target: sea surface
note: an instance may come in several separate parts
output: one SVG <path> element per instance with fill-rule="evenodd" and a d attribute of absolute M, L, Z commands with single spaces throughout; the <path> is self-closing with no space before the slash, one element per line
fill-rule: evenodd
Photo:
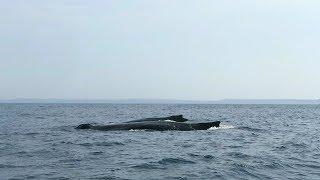
<path fill-rule="evenodd" d="M 120 104 L 0 104 L 0 179 L 138 179 L 240 179 L 320 179 L 320 105 L 196 105 L 134 104 L 130 105 Z M 221 121 L 221 127 L 208 130 L 196 131 L 166 131 L 162 132 L 152 131 L 111 131 L 107 132 L 91 130 L 77 130 L 73 128 L 82 123 L 91 123 L 102 124 L 115 123 L 142 118 L 167 116 L 181 114 L 193 122 Z"/>

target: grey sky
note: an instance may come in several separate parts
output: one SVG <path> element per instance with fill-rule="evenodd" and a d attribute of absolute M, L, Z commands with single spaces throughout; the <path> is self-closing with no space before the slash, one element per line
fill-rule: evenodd
<path fill-rule="evenodd" d="M 230 0 L 210 0 L 206 1 L 168 0 L 123 1 L 113 0 L 54 0 L 50 1 L 36 0 L 0 0 L 0 99 L 13 98 L 162 98 L 210 100 L 228 98 L 320 98 L 320 0 L 244 0 L 240 1 Z"/>

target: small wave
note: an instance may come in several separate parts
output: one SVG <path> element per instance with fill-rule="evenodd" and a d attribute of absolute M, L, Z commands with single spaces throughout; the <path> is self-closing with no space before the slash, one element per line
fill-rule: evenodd
<path fill-rule="evenodd" d="M 309 147 L 308 146 L 306 143 L 302 142 L 290 142 L 289 144 L 294 147 L 301 148 Z"/>
<path fill-rule="evenodd" d="M 147 131 L 144 129 L 131 129 L 128 131 L 134 132 Z"/>
<path fill-rule="evenodd" d="M 227 153 L 229 157 L 230 156 L 236 158 L 245 159 L 254 158 L 252 156 L 239 152 L 229 152 L 231 153 Z"/>
<path fill-rule="evenodd" d="M 169 176 L 164 179 L 180 180 L 188 180 L 188 178 L 187 177 L 173 176 Z M 191 175 L 194 176 L 196 175 Z"/>
<path fill-rule="evenodd" d="M 208 159 L 215 159 L 215 156 L 209 155 L 204 155 L 203 158 Z"/>
<path fill-rule="evenodd" d="M 243 126 L 238 128 L 239 129 L 253 132 L 262 132 L 266 130 L 262 129 L 256 128 L 246 126 Z"/>
<path fill-rule="evenodd" d="M 27 136 L 33 136 L 41 134 L 37 132 L 30 132 L 28 133 L 23 134 Z"/>
<path fill-rule="evenodd" d="M 0 164 L 0 168 L 23 168 L 27 166 L 19 166 L 4 164 Z"/>
<path fill-rule="evenodd" d="M 194 157 L 200 157 L 202 155 L 192 153 L 188 153 L 189 156 Z"/>
<path fill-rule="evenodd" d="M 230 148 L 234 148 L 235 149 L 244 147 L 241 145 L 231 145 L 226 147 Z"/>
<path fill-rule="evenodd" d="M 18 114 L 18 116 L 23 117 L 32 117 L 33 115 L 34 114 L 26 113 L 22 113 Z"/>
<path fill-rule="evenodd" d="M 285 167 L 280 163 L 282 162 L 268 162 L 270 163 L 266 163 L 263 167 L 263 168 L 270 169 L 277 169 Z"/>
<path fill-rule="evenodd" d="M 69 158 L 65 159 L 59 160 L 59 163 L 73 163 L 82 161 L 82 159 L 76 158 Z"/>
<path fill-rule="evenodd" d="M 224 129 L 231 129 L 236 128 L 234 126 L 230 125 L 221 125 L 218 127 L 211 127 L 207 130 L 211 130 Z"/>
<path fill-rule="evenodd" d="M 184 147 L 182 148 L 188 148 L 196 146 L 193 144 L 184 144 L 180 146 Z"/>
<path fill-rule="evenodd" d="M 122 145 L 126 145 L 120 142 L 98 142 L 93 144 L 96 146 L 107 146 Z"/>
<path fill-rule="evenodd" d="M 100 155 L 104 153 L 101 151 L 97 151 L 95 152 L 91 152 L 88 154 L 93 155 Z"/>
<path fill-rule="evenodd" d="M 90 146 L 111 146 L 122 145 L 126 145 L 120 142 L 94 142 L 92 143 L 81 143 L 77 145 L 85 146 L 89 147 Z"/>
<path fill-rule="evenodd" d="M 157 162 L 160 164 L 166 165 L 173 164 L 195 164 L 195 162 L 181 158 L 164 158 L 161 160 Z"/>
<path fill-rule="evenodd" d="M 313 169 L 320 169 L 320 166 L 316 164 L 309 164 L 298 163 L 294 164 L 295 166 L 304 167 L 310 168 Z"/>
<path fill-rule="evenodd" d="M 118 180 L 119 178 L 114 176 L 110 176 L 106 175 L 107 176 L 101 175 L 103 176 L 98 176 L 90 178 L 88 179 L 91 179 L 98 180 L 96 179 L 100 180 L 100 179 L 104 180 L 108 179 L 106 180 Z"/>
<path fill-rule="evenodd" d="M 45 117 L 41 116 L 37 116 L 34 118 L 39 119 L 45 119 Z"/>
<path fill-rule="evenodd" d="M 188 153 L 189 156 L 195 158 L 211 159 L 215 159 L 216 157 L 212 155 L 201 155 L 192 153 Z"/>
<path fill-rule="evenodd" d="M 272 151 L 277 150 L 286 150 L 288 148 L 286 146 L 282 145 L 280 146 L 276 146 L 274 150 Z"/>
<path fill-rule="evenodd" d="M 249 163 L 241 162 L 243 163 L 238 162 L 240 163 L 232 163 L 231 166 L 232 168 L 231 169 L 235 174 L 236 172 L 237 176 L 244 176 L 249 177 L 246 179 L 258 179 L 260 178 L 261 180 L 261 177 L 257 175 L 254 171 L 255 166 Z"/>
<path fill-rule="evenodd" d="M 164 169 L 166 168 L 160 167 L 158 166 L 153 164 L 147 163 L 143 163 L 143 164 L 132 166 L 132 168 L 139 169 Z"/>

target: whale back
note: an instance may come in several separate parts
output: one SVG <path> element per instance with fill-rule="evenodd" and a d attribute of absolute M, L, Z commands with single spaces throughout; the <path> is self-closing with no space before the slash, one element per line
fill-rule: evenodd
<path fill-rule="evenodd" d="M 80 125 L 75 128 L 77 129 L 89 129 L 93 126 L 90 124 L 80 124 Z"/>
<path fill-rule="evenodd" d="M 192 127 L 196 130 L 206 130 L 212 127 L 219 127 L 220 125 L 220 121 L 214 121 L 216 122 L 201 123 L 192 124 Z"/>
<path fill-rule="evenodd" d="M 183 115 L 173 115 L 175 116 L 164 117 L 150 118 L 140 119 L 126 122 L 128 123 L 137 122 L 141 122 L 156 121 L 162 121 L 169 120 L 177 122 L 185 122 L 189 120 L 185 118 L 183 118 Z"/>

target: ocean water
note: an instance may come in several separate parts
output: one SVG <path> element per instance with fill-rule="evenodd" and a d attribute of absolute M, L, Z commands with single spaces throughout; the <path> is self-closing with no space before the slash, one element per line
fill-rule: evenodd
<path fill-rule="evenodd" d="M 320 179 L 320 105 L 157 105 L 85 104 L 0 104 L 0 179 L 147 179 Z M 91 123 L 104 124 L 120 122 L 142 118 L 174 115 L 181 114 L 195 122 L 206 121 L 222 121 L 221 127 L 202 131 L 166 131 L 162 132 L 150 131 L 112 131 L 106 132 L 90 130 L 77 130 L 73 128 L 82 123 Z"/>

